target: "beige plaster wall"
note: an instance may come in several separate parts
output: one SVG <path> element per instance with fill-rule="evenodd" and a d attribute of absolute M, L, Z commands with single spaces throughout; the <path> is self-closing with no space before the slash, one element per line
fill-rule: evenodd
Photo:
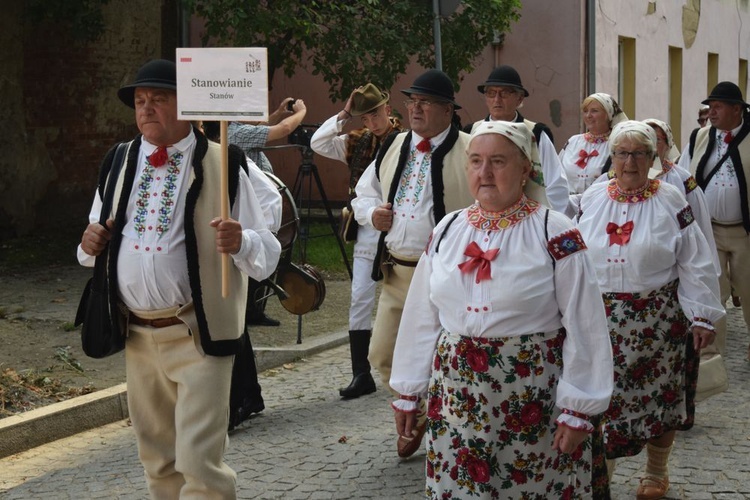
<path fill-rule="evenodd" d="M 682 138 L 676 138 L 679 147 L 686 142 L 692 129 L 696 126 L 697 108 L 707 95 L 707 53 L 711 52 L 719 54 L 719 81 L 726 80 L 737 83 L 739 58 L 750 59 L 750 17 L 747 0 L 730 1 L 726 0 L 659 0 L 650 2 L 646 0 L 598 0 L 596 16 L 596 74 L 597 90 L 618 95 L 618 36 L 636 38 L 636 114 L 635 119 L 656 118 L 664 120 L 669 119 L 669 79 L 668 46 L 683 48 L 682 103 Z M 695 25 L 695 8 L 686 14 L 689 21 L 683 25 L 683 9 L 700 5 L 700 11 L 693 44 L 688 30 Z"/>

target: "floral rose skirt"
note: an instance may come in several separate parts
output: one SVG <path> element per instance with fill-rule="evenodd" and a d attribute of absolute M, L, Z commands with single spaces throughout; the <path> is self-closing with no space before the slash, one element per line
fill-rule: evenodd
<path fill-rule="evenodd" d="M 644 448 L 649 438 L 657 437 L 670 430 L 687 430 L 693 426 L 695 405 L 694 401 L 699 362 L 698 354 L 694 349 L 688 322 L 677 299 L 677 280 L 649 293 L 603 293 L 610 330 L 615 372 L 614 390 L 610 405 L 604 416 L 604 439 L 607 458 L 637 455 Z"/>
<path fill-rule="evenodd" d="M 564 330 L 551 333 L 487 339 L 460 336 L 443 331 L 438 342 L 428 395 L 427 468 L 426 494 L 428 498 L 440 499 L 451 498 L 509 498 L 520 499 L 577 498 L 590 496 L 592 475 L 591 456 L 591 440 L 587 439 L 573 455 L 561 454 L 552 449 L 556 418 L 560 412 L 555 406 L 556 387 L 562 371 L 562 347 L 565 337 Z"/>

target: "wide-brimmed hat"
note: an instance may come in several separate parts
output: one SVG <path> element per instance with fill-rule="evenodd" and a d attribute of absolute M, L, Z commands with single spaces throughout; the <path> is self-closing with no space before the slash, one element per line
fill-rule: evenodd
<path fill-rule="evenodd" d="M 351 116 L 359 116 L 370 112 L 382 105 L 387 103 L 389 99 L 389 93 L 380 90 L 378 87 L 371 83 L 367 83 L 367 84 L 353 93 L 352 97 Z"/>
<path fill-rule="evenodd" d="M 409 97 L 412 94 L 418 94 L 432 96 L 451 103 L 455 109 L 462 109 L 454 100 L 454 89 L 453 84 L 448 76 L 442 71 L 435 69 L 430 69 L 415 79 L 411 87 L 400 91 Z"/>
<path fill-rule="evenodd" d="M 139 87 L 160 88 L 170 89 L 176 91 L 176 66 L 174 62 L 162 59 L 156 59 L 148 62 L 139 69 L 133 83 L 122 87 L 118 90 L 117 95 L 122 102 L 131 108 L 135 108 L 134 101 L 134 95 L 135 89 Z"/>
<path fill-rule="evenodd" d="M 484 84 L 477 86 L 478 91 L 484 94 L 486 86 L 496 86 L 500 87 L 505 86 L 516 88 L 524 92 L 524 97 L 528 97 L 529 93 L 523 86 L 521 82 L 520 76 L 514 68 L 508 65 L 503 65 L 496 68 L 492 71 Z"/>
<path fill-rule="evenodd" d="M 710 95 L 701 104 L 709 104 L 710 101 L 722 101 L 737 104 L 741 104 L 745 107 L 750 106 L 743 99 L 740 88 L 735 83 L 724 81 L 717 84 L 712 90 Z"/>

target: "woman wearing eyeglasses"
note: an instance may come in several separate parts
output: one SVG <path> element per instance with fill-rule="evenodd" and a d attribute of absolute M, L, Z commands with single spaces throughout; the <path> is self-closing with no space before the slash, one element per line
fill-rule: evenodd
<path fill-rule="evenodd" d="M 694 403 L 699 351 L 715 341 L 714 324 L 724 316 L 711 248 L 695 221 L 690 207 L 679 189 L 657 179 L 649 179 L 648 173 L 656 154 L 656 133 L 652 127 L 640 121 L 625 121 L 615 126 L 609 139 L 615 178 L 592 185 L 582 196 L 578 227 L 589 248 L 606 308 L 614 359 L 614 392 L 603 422 L 605 447 L 611 475 L 615 458 L 636 455 L 647 448 L 646 471 L 637 491 L 638 499 L 654 499 L 663 497 L 669 488 L 668 461 L 676 431 L 691 429 L 694 419 Z"/>
<path fill-rule="evenodd" d="M 582 194 L 603 173 L 609 169 L 608 140 L 612 127 L 627 118 L 613 97 L 604 93 L 595 93 L 585 98 L 581 106 L 583 119 L 586 129 L 585 133 L 572 136 L 563 147 L 559 154 L 559 158 L 567 177 L 570 194 Z M 577 197 L 573 197 L 573 202 L 577 201 Z"/>

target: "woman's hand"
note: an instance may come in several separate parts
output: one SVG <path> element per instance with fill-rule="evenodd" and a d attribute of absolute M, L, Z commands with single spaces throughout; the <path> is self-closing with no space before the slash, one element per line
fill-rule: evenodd
<path fill-rule="evenodd" d="M 563 453 L 570 454 L 576 451 L 589 434 L 587 430 L 580 430 L 574 429 L 566 425 L 558 425 L 554 435 L 553 448 Z"/>
<path fill-rule="evenodd" d="M 412 412 L 405 412 L 394 409 L 396 428 L 398 435 L 408 438 L 412 438 L 413 436 L 412 431 L 416 429 L 416 413 Z"/>
<path fill-rule="evenodd" d="M 694 345 L 695 350 L 698 351 L 710 345 L 714 342 L 716 336 L 716 332 L 707 328 L 695 325 L 690 329 L 692 329 Z"/>

